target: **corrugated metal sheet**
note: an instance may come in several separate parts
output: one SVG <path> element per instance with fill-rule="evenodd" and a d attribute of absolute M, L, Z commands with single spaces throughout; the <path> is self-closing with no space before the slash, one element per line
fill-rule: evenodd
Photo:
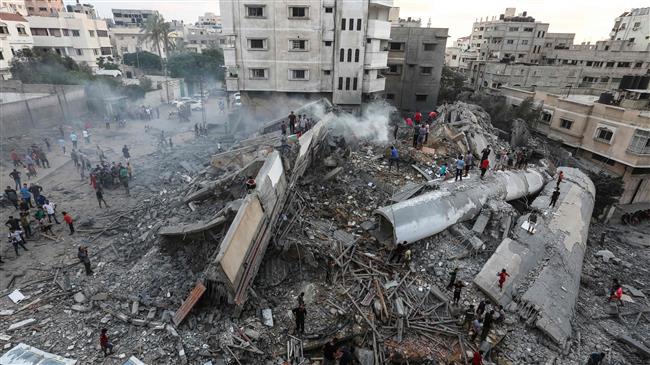
<path fill-rule="evenodd" d="M 77 360 L 66 358 L 40 350 L 36 348 L 23 343 L 20 343 L 0 357 L 0 364 L 3 365 L 76 365 Z"/>
<path fill-rule="evenodd" d="M 184 319 L 201 297 L 206 290 L 206 287 L 202 283 L 198 282 L 194 288 L 190 293 L 186 299 L 179 308 L 174 315 L 172 320 L 177 327 Z"/>

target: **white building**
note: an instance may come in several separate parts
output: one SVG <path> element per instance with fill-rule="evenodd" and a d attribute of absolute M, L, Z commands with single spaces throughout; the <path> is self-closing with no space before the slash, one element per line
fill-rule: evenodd
<path fill-rule="evenodd" d="M 56 16 L 60 13 L 65 11 L 63 0 L 25 0 L 25 4 L 27 8 L 28 15 L 33 16 Z"/>
<path fill-rule="evenodd" d="M 74 4 L 67 5 L 66 8 L 67 12 L 71 12 L 85 14 L 89 17 L 93 18 L 97 18 L 96 12 L 93 5 L 91 4 L 82 4 L 77 0 L 78 1 Z"/>
<path fill-rule="evenodd" d="M 79 63 L 85 63 L 93 69 L 97 68 L 96 61 L 99 56 L 112 56 L 112 49 L 105 20 L 89 18 L 86 14 L 76 13 L 60 13 L 57 17 L 51 17 L 31 16 L 27 17 L 34 41 L 34 48 L 48 49 L 62 55 L 68 56 Z"/>
<path fill-rule="evenodd" d="M 112 11 L 114 23 L 116 27 L 139 27 L 146 22 L 149 17 L 155 14 L 159 14 L 157 10 L 137 9 L 111 9 Z"/>
<path fill-rule="evenodd" d="M 385 80 L 380 71 L 387 67 L 387 48 L 392 24 L 388 20 L 393 0 L 306 0 L 299 3 L 289 3 L 271 0 L 221 0 L 222 31 L 225 37 L 224 56 L 227 69 L 226 84 L 228 91 L 261 92 L 274 92 L 322 94 L 331 98 L 332 102 L 339 105 L 359 106 L 363 100 L 371 98 L 384 91 Z"/>
<path fill-rule="evenodd" d="M 648 45 L 650 42 L 650 7 L 644 8 L 635 8 L 630 11 L 625 12 L 615 19 L 615 23 L 610 34 L 610 40 L 622 40 L 632 44 L 633 49 L 629 50 L 641 51 L 646 50 Z"/>
<path fill-rule="evenodd" d="M 28 15 L 27 14 L 27 8 L 24 0 L 0 0 L 0 12 L 11 13 L 18 13 L 24 16 Z"/>
<path fill-rule="evenodd" d="M 215 48 L 220 47 L 220 41 L 225 44 L 225 40 L 221 33 L 214 28 L 210 27 L 196 26 L 186 25 L 183 30 L 181 39 L 178 39 L 177 42 L 182 42 L 182 46 L 187 50 L 191 52 L 200 53 L 204 50 L 211 48 Z"/>
<path fill-rule="evenodd" d="M 119 27 L 111 27 L 109 30 L 111 42 L 117 55 L 122 58 L 125 53 L 133 53 L 143 51 L 149 52 L 158 55 L 158 49 L 153 41 L 147 38 L 144 32 L 142 32 L 140 27 L 126 27 L 123 26 Z M 165 55 L 164 46 L 160 45 L 160 51 L 164 59 Z"/>
<path fill-rule="evenodd" d="M 210 12 L 206 12 L 203 16 L 199 16 L 198 23 L 197 21 L 196 25 L 202 27 L 207 27 L 217 29 L 221 29 L 221 16 Z"/>
<path fill-rule="evenodd" d="M 458 38 L 451 47 L 447 47 L 445 51 L 445 65 L 451 68 L 453 68 L 459 71 L 466 72 L 469 68 L 470 63 L 478 59 L 478 49 L 472 50 L 470 36 Z"/>
<path fill-rule="evenodd" d="M 11 78 L 9 68 L 15 52 L 19 50 L 32 47 L 33 41 L 27 20 L 19 14 L 15 13 L 0 13 L 0 79 L 5 80 Z"/>

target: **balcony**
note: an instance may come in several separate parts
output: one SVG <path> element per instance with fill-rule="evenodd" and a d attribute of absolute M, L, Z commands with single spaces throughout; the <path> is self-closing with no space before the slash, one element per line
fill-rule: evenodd
<path fill-rule="evenodd" d="M 238 77 L 227 77 L 225 78 L 226 86 L 226 90 L 229 92 L 239 91 Z"/>
<path fill-rule="evenodd" d="M 366 33 L 367 38 L 384 39 L 390 39 L 391 22 L 382 20 L 370 19 L 368 20 L 367 35 Z"/>
<path fill-rule="evenodd" d="M 370 5 L 374 5 L 388 7 L 393 7 L 393 0 L 369 0 L 368 3 Z"/>
<path fill-rule="evenodd" d="M 380 51 L 382 52 L 366 52 L 364 60 L 364 68 L 369 69 L 373 69 L 386 68 L 387 66 L 388 52 Z"/>
<path fill-rule="evenodd" d="M 385 79 L 381 74 L 376 78 L 371 78 L 364 75 L 362 86 L 362 93 L 368 93 L 383 92 L 385 88 Z"/>

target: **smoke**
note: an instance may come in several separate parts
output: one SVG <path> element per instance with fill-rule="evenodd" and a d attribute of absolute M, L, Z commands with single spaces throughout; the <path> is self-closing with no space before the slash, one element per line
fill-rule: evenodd
<path fill-rule="evenodd" d="M 351 137 L 362 140 L 371 140 L 378 143 L 384 143 L 389 141 L 391 120 L 391 116 L 397 112 L 396 108 L 383 100 L 377 100 L 363 106 L 361 114 L 357 116 L 344 111 L 339 111 L 328 114 L 320 104 L 315 110 L 315 117 L 324 121 L 335 134 Z"/>

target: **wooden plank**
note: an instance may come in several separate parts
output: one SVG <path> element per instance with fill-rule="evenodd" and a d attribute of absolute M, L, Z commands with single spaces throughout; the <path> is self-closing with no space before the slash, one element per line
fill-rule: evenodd
<path fill-rule="evenodd" d="M 194 288 L 183 302 L 179 308 L 174 315 L 172 319 L 175 325 L 178 326 L 184 319 L 201 297 L 206 290 L 206 287 L 202 283 L 198 282 Z"/>

